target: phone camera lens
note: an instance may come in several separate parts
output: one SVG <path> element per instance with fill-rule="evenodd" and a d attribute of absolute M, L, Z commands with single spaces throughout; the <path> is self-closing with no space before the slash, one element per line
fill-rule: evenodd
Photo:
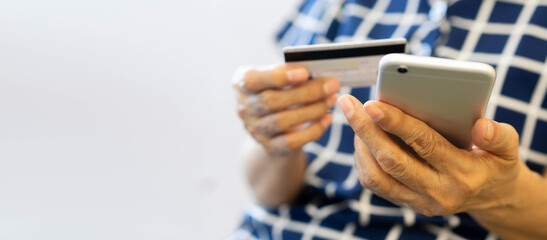
<path fill-rule="evenodd" d="M 401 65 L 397 67 L 397 71 L 400 73 L 404 73 L 403 74 L 408 72 L 408 70 L 407 66 Z"/>

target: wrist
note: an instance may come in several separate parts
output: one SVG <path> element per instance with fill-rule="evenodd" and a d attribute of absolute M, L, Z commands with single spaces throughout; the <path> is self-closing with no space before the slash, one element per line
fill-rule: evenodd
<path fill-rule="evenodd" d="M 471 210 L 467 212 L 470 215 L 483 226 L 489 230 L 494 232 L 503 239 L 535 239 L 533 232 L 543 226 L 542 221 L 534 220 L 530 222 L 523 219 L 534 219 L 534 216 L 543 211 L 547 205 L 547 183 L 543 177 L 527 168 L 523 162 L 520 162 L 519 174 L 510 190 L 498 196 L 500 198 L 497 203 L 502 203 L 493 207 L 477 210 Z M 540 224 L 540 226 L 535 225 Z"/>
<path fill-rule="evenodd" d="M 534 173 L 529 170 L 523 162 L 519 160 L 519 166 L 518 174 L 512 182 L 500 183 L 504 186 L 499 186 L 501 190 L 496 193 L 493 193 L 489 202 L 484 205 L 488 207 L 480 208 L 470 209 L 466 212 L 477 219 L 491 220 L 495 220 L 501 217 L 507 217 L 506 215 L 513 211 L 517 211 L 526 207 L 531 183 L 534 179 Z"/>
<path fill-rule="evenodd" d="M 307 163 L 307 156 L 302 149 L 294 150 L 287 154 L 272 154 L 265 151 L 262 147 L 257 146 L 251 154 L 252 158 L 248 160 L 247 167 L 247 177 L 255 196 L 260 204 L 269 207 L 273 207 L 290 202 L 297 196 L 304 185 L 304 176 Z"/>

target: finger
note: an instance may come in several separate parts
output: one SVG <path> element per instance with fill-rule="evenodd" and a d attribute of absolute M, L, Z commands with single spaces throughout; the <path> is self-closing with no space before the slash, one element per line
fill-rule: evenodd
<path fill-rule="evenodd" d="M 292 150 L 298 149 L 310 142 L 319 139 L 328 127 L 332 121 L 332 114 L 327 114 L 320 119 L 313 122 L 307 127 L 303 129 L 275 137 L 274 139 L 267 144 L 267 150 L 271 153 L 284 153 L 289 152 Z"/>
<path fill-rule="evenodd" d="M 472 139 L 474 144 L 481 149 L 486 151 L 503 159 L 511 160 L 515 160 L 519 158 L 518 154 L 519 136 L 515 129 L 510 124 L 500 123 L 484 118 L 482 118 L 476 121 L 472 129 Z"/>
<path fill-rule="evenodd" d="M 416 158 L 402 148 L 365 113 L 359 100 L 350 95 L 340 96 L 339 104 L 353 130 L 366 145 L 383 171 L 390 175 L 415 191 L 426 194 L 428 190 L 434 188 L 436 183 L 432 182 L 431 179 L 437 179 L 438 173 L 427 164 Z"/>
<path fill-rule="evenodd" d="M 356 168 L 362 185 L 375 193 L 400 206 L 404 203 L 415 203 L 421 199 L 421 196 L 388 174 L 384 172 L 372 154 L 367 147 L 359 137 L 356 134 L 354 139 L 355 153 L 354 155 Z"/>
<path fill-rule="evenodd" d="M 456 147 L 449 142 L 442 136 L 423 122 L 411 116 L 404 113 L 399 109 L 388 104 L 375 101 L 368 101 L 364 106 L 366 113 L 384 130 L 399 137 L 417 153 L 421 157 L 437 169 L 443 172 L 450 170 L 455 165 L 459 165 L 457 159 L 463 159 L 465 151 Z"/>
<path fill-rule="evenodd" d="M 269 136 L 273 136 L 283 132 L 285 132 L 296 127 L 297 128 L 302 124 L 322 117 L 327 111 L 333 107 L 337 100 L 337 94 L 333 94 L 325 100 L 300 107 L 268 115 L 258 120 L 255 126 L 256 130 L 262 134 Z"/>
<path fill-rule="evenodd" d="M 246 112 L 248 111 L 246 102 L 248 97 L 248 94 L 242 91 L 237 90 L 237 99 L 236 106 L 237 112 L 239 116 L 244 121 L 249 114 Z"/>
<path fill-rule="evenodd" d="M 355 134 L 354 145 L 355 143 L 355 163 L 360 179 L 361 184 L 366 188 L 385 199 L 394 203 L 400 206 L 409 208 L 415 211 L 429 216 L 440 215 L 444 215 L 448 213 L 445 209 L 437 203 L 434 197 L 420 192 L 410 188 L 390 175 L 385 173 L 372 154 L 367 148 L 366 144 Z"/>
<path fill-rule="evenodd" d="M 246 104 L 249 111 L 248 113 L 254 116 L 262 116 L 272 112 L 274 112 L 285 109 L 291 106 L 306 104 L 318 101 L 338 91 L 340 87 L 339 81 L 332 79 L 328 79 L 319 79 L 307 82 L 290 89 L 278 90 L 265 90 L 259 94 L 247 96 Z"/>
<path fill-rule="evenodd" d="M 309 77 L 307 70 L 303 67 L 283 64 L 274 67 L 254 68 L 244 68 L 240 70 L 243 74 L 239 72 L 239 77 L 234 77 L 234 79 L 241 79 L 235 81 L 235 85 L 239 88 L 245 91 L 258 92 L 267 89 L 278 89 L 293 84 L 299 84 L 306 81 Z"/>

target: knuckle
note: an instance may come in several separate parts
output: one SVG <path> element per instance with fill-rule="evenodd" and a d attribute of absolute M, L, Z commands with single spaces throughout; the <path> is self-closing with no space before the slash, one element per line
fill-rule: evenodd
<path fill-rule="evenodd" d="M 477 194 L 480 190 L 484 182 L 484 180 L 477 178 L 473 178 L 469 179 L 469 178 L 462 181 L 461 180 L 459 186 L 461 191 L 462 191 L 465 196 L 473 196 Z"/>
<path fill-rule="evenodd" d="M 378 189 L 380 182 L 378 178 L 378 174 L 375 174 L 371 172 L 361 172 L 360 177 L 360 182 L 363 187 L 365 187 L 369 189 Z"/>
<path fill-rule="evenodd" d="M 382 154 L 377 158 L 378 163 L 385 172 L 393 176 L 398 177 L 402 177 L 404 174 L 404 166 L 397 157 L 392 154 L 388 153 L 384 154 Z"/>
<path fill-rule="evenodd" d="M 263 115 L 271 111 L 270 110 L 268 103 L 269 105 L 271 101 L 271 93 L 267 90 L 260 94 L 254 95 L 249 96 L 246 101 L 246 103 L 249 107 L 251 113 L 249 114 L 259 115 Z"/>
<path fill-rule="evenodd" d="M 407 144 L 411 146 L 422 158 L 426 159 L 432 157 L 436 151 L 437 145 L 438 143 L 434 142 L 434 138 L 433 134 L 427 131 L 424 131 L 420 132 L 417 127 L 410 135 L 410 140 Z"/>
<path fill-rule="evenodd" d="M 462 203 L 458 198 L 448 197 L 450 198 L 445 198 L 445 200 L 440 203 L 441 209 L 441 211 L 437 214 L 442 215 L 446 215 L 451 214 L 457 212 L 460 207 L 461 207 Z"/>
<path fill-rule="evenodd" d="M 432 197 L 436 203 L 437 207 L 431 209 L 433 215 L 447 215 L 455 213 L 459 211 L 464 202 L 463 197 L 459 196 L 455 194 L 440 194 Z"/>
<path fill-rule="evenodd" d="M 246 121 L 244 123 L 246 131 L 254 138 L 259 142 L 262 143 L 267 142 L 270 137 L 270 136 L 264 133 L 265 131 L 261 126 L 260 121 L 259 121 L 255 119 L 254 120 Z"/>
<path fill-rule="evenodd" d="M 258 134 L 259 136 L 256 124 L 252 123 L 245 123 L 246 129 L 249 134 L 254 137 L 257 138 Z"/>
<path fill-rule="evenodd" d="M 258 129 L 259 132 L 265 135 L 270 136 L 274 135 L 280 131 L 279 125 L 279 121 L 276 114 L 271 114 L 259 120 Z"/>
<path fill-rule="evenodd" d="M 284 135 L 283 135 L 264 141 L 264 145 L 267 151 L 271 154 L 282 154 L 287 153 L 291 150 L 287 140 L 287 137 Z"/>

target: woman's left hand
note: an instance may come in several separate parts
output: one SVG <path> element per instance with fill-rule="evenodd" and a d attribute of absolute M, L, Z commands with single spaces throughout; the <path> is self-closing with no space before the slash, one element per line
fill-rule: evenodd
<path fill-rule="evenodd" d="M 455 214 L 453 213 L 478 211 L 517 204 L 519 200 L 516 195 L 517 181 L 520 171 L 526 168 L 518 156 L 519 135 L 510 125 L 482 118 L 475 123 L 471 132 L 474 146 L 470 151 L 457 148 L 425 123 L 404 113 L 399 109 L 385 103 L 370 101 L 363 106 L 356 98 L 347 95 L 340 98 L 339 103 L 355 133 L 355 162 L 362 185 L 377 194 L 392 202 L 428 216 Z M 402 148 L 388 133 L 398 136 L 418 154 L 425 162 Z"/>

